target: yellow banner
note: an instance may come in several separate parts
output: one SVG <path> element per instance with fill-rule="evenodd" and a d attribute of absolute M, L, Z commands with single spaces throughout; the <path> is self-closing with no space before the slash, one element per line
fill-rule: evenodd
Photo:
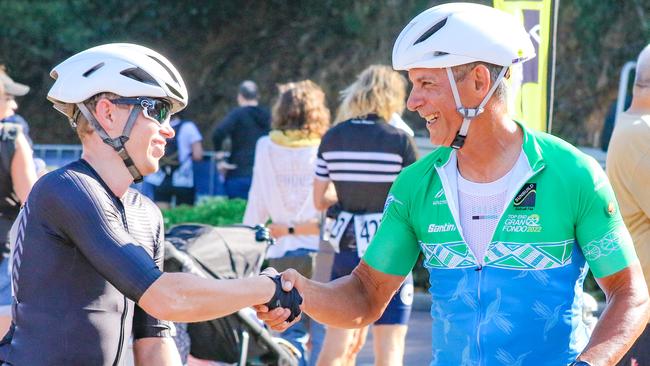
<path fill-rule="evenodd" d="M 511 93 L 509 109 L 512 116 L 532 128 L 542 131 L 550 131 L 552 115 L 553 54 L 554 26 L 554 0 L 493 0 L 495 8 L 511 13 L 521 20 L 533 41 L 537 56 L 517 68 L 512 68 L 508 91 Z"/>

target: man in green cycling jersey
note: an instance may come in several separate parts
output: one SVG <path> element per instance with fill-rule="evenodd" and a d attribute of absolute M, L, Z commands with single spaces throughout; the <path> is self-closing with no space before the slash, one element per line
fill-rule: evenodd
<path fill-rule="evenodd" d="M 413 86 L 406 106 L 425 119 L 431 142 L 439 148 L 402 171 L 392 187 L 385 206 L 382 222 L 361 262 L 351 275 L 327 284 L 313 283 L 291 270 L 284 272 L 285 289 L 294 285 L 304 296 L 303 310 L 318 321 L 339 328 L 361 327 L 377 319 L 422 252 L 430 275 L 432 330 L 432 365 L 611 365 L 619 360 L 641 332 L 650 315 L 648 291 L 629 234 L 622 221 L 609 181 L 597 163 L 564 141 L 546 134 L 532 131 L 509 117 L 503 79 L 509 77 L 512 67 L 534 57 L 534 48 L 525 29 L 512 16 L 487 6 L 453 2 L 431 8 L 413 19 L 397 38 L 393 51 L 393 68 L 407 71 Z M 607 297 L 607 305 L 591 335 L 582 320 L 582 283 L 590 268 Z M 261 305 L 257 313 L 272 327 L 281 331 L 288 326 L 286 309 L 268 312 Z"/>

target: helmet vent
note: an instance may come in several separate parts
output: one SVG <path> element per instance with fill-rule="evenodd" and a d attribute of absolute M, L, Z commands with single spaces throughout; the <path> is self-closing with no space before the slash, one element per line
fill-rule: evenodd
<path fill-rule="evenodd" d="M 140 68 L 133 68 L 125 69 L 119 73 L 124 76 L 138 81 L 146 84 L 158 86 L 158 83 L 146 72 Z"/>
<path fill-rule="evenodd" d="M 417 39 L 413 45 L 415 45 L 422 42 L 426 40 L 439 30 L 446 24 L 447 20 L 447 17 L 434 25 Z"/>
<path fill-rule="evenodd" d="M 175 95 L 180 99 L 183 100 L 184 98 L 182 94 L 177 90 L 173 87 L 167 83 L 165 83 L 168 89 Z"/>
<path fill-rule="evenodd" d="M 449 53 L 440 51 L 434 51 L 433 56 L 436 57 L 444 56 L 449 55 Z"/>
<path fill-rule="evenodd" d="M 96 71 L 105 65 L 104 61 L 94 66 L 82 74 L 84 78 L 85 77 L 88 77 Z"/>
<path fill-rule="evenodd" d="M 148 55 L 148 56 L 162 66 L 176 83 L 178 83 L 179 82 L 176 76 L 166 64 L 162 61 L 155 57 L 151 55 Z"/>

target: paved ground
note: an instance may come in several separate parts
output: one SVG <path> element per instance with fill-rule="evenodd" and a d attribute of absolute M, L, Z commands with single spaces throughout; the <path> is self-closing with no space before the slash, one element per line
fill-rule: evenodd
<path fill-rule="evenodd" d="M 407 333 L 406 346 L 404 362 L 405 366 L 427 366 L 431 360 L 431 324 L 432 320 L 429 314 L 428 310 L 418 310 L 412 312 L 409 324 L 409 329 Z M 357 360 L 357 366 L 370 366 L 374 364 L 372 340 L 372 335 L 370 331 L 368 339 Z"/>

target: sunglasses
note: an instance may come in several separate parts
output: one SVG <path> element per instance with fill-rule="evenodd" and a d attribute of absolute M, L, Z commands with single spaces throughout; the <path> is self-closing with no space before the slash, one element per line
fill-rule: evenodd
<path fill-rule="evenodd" d="M 171 114 L 171 106 L 167 101 L 145 97 L 139 97 L 135 98 L 121 98 L 111 99 L 110 101 L 115 104 L 130 105 L 138 105 L 142 107 L 144 116 L 160 124 L 165 123 L 169 118 Z"/>

